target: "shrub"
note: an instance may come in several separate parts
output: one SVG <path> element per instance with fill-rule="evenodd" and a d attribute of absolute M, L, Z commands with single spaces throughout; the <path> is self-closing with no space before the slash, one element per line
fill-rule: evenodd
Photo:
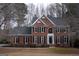
<path fill-rule="evenodd" d="M 79 39 L 75 39 L 74 43 L 74 47 L 77 48 L 79 48 Z"/>
<path fill-rule="evenodd" d="M 0 44 L 5 44 L 9 43 L 6 38 L 0 38 Z"/>

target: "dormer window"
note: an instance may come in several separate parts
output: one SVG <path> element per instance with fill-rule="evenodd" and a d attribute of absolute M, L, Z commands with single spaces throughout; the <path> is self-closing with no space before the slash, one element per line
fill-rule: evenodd
<path fill-rule="evenodd" d="M 45 19 L 44 15 L 42 18 L 43 19 Z"/>
<path fill-rule="evenodd" d="M 44 14 L 41 18 L 41 19 L 45 19 L 45 15 Z"/>

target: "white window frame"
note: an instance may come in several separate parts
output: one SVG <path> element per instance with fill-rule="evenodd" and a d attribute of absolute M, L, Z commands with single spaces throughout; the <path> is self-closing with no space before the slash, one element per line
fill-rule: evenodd
<path fill-rule="evenodd" d="M 68 36 L 69 35 L 65 35 L 64 38 L 64 43 L 67 44 L 68 42 L 67 43 L 68 38 L 67 40 Z M 66 39 L 65 40 L 65 38 L 66 38 Z"/>
<path fill-rule="evenodd" d="M 37 44 L 37 36 L 34 36 L 34 44 Z"/>
<path fill-rule="evenodd" d="M 17 44 L 16 41 L 16 36 L 15 39 L 15 44 Z"/>
<path fill-rule="evenodd" d="M 41 31 L 43 34 L 44 30 L 44 27 L 41 27 Z"/>
<path fill-rule="evenodd" d="M 25 44 L 28 44 L 28 38 L 25 36 Z M 27 40 L 27 43 L 26 41 Z M 26 39 L 26 38 L 27 38 L 27 39 Z"/>
<path fill-rule="evenodd" d="M 59 28 L 57 28 L 57 32 L 59 33 Z"/>
<path fill-rule="evenodd" d="M 41 43 L 44 44 L 44 36 L 41 36 Z"/>
<path fill-rule="evenodd" d="M 32 36 L 32 44 L 34 44 L 34 36 Z"/>
<path fill-rule="evenodd" d="M 60 44 L 60 36 L 57 36 L 57 44 Z"/>

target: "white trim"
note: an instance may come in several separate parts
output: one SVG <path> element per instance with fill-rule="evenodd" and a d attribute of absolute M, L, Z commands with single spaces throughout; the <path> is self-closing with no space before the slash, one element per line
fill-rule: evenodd
<path fill-rule="evenodd" d="M 16 36 L 15 38 L 15 45 L 16 43 Z"/>
<path fill-rule="evenodd" d="M 47 37 L 47 44 L 51 44 L 49 42 L 49 37 L 52 36 L 52 44 L 54 44 L 54 34 L 48 34 Z"/>
<path fill-rule="evenodd" d="M 37 36 L 34 36 L 34 44 L 37 44 Z"/>
<path fill-rule="evenodd" d="M 60 36 L 57 36 L 57 44 L 60 44 Z"/>
<path fill-rule="evenodd" d="M 28 44 L 28 39 L 29 38 L 25 36 L 25 44 Z M 27 43 L 26 41 L 27 40 Z M 26 39 L 26 38 L 27 38 L 27 39 Z"/>
<path fill-rule="evenodd" d="M 46 23 L 41 20 L 42 23 L 46 25 Z"/>
<path fill-rule="evenodd" d="M 57 25 L 46 16 L 49 21 L 55 26 Z"/>
<path fill-rule="evenodd" d="M 41 44 L 44 44 L 44 36 L 41 36 Z"/>
<path fill-rule="evenodd" d="M 25 37 L 25 45 L 26 43 L 26 35 Z"/>
<path fill-rule="evenodd" d="M 34 22 L 32 25 L 34 25 L 39 19 L 39 18 L 35 21 Z"/>
<path fill-rule="evenodd" d="M 38 18 L 32 25 L 32 26 L 39 20 L 45 25 L 47 24 L 45 23 L 40 19 L 42 18 Z"/>
<path fill-rule="evenodd" d="M 48 20 L 55 26 L 57 25 L 52 21 L 46 16 L 44 17 L 47 17 Z M 39 20 L 42 18 L 38 18 L 32 25 L 32 26 Z M 41 20 L 42 22 L 42 23 L 46 25 L 45 22 L 44 22 Z"/>

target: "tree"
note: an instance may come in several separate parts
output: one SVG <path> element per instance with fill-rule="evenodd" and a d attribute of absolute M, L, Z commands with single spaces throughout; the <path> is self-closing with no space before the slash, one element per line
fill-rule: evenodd
<path fill-rule="evenodd" d="M 4 21 L 0 24 L 0 28 L 1 27 L 3 23 L 5 25 L 5 29 L 11 26 L 7 26 L 11 24 L 9 23 L 10 21 L 11 20 L 15 20 L 15 19 L 11 19 L 13 18 L 17 18 L 16 19 L 16 20 L 20 26 L 20 24 L 21 24 L 24 19 L 25 14 L 27 14 L 27 6 L 25 4 L 21 3 L 22 4 L 18 3 L 13 3 L 15 4 L 9 3 L 3 4 L 3 7 L 0 9 L 1 11 L 4 15 Z"/>

